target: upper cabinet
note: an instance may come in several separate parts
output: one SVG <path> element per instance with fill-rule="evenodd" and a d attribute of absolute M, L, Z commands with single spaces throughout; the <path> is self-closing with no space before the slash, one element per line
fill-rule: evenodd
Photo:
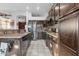
<path fill-rule="evenodd" d="M 56 3 L 55 5 L 54 3 L 54 7 L 53 5 L 48 13 L 50 15 L 48 16 L 51 20 L 51 17 L 53 21 L 51 23 L 57 24 L 58 22 L 59 20 L 60 22 L 60 18 L 62 18 L 70 14 L 79 9 L 79 4 L 77 3 Z M 50 22 L 49 21 L 49 23 L 50 23 Z"/>
<path fill-rule="evenodd" d="M 55 21 L 56 20 L 65 15 L 77 9 L 79 9 L 79 4 L 75 3 L 56 3 L 58 4 L 54 4 L 56 5 L 54 6 L 50 9 L 49 14 L 50 17 L 54 17 Z"/>
<path fill-rule="evenodd" d="M 54 16 L 54 9 L 51 9 L 48 13 L 50 17 Z"/>
<path fill-rule="evenodd" d="M 75 6 L 75 4 L 73 3 L 61 3 L 59 9 L 60 7 L 60 16 L 63 16 L 68 13 L 72 11 L 70 10 L 73 10 Z"/>
<path fill-rule="evenodd" d="M 75 9 L 79 9 L 79 3 L 76 3 L 75 5 Z"/>
<path fill-rule="evenodd" d="M 54 16 L 56 21 L 59 17 L 60 15 L 60 8 L 59 10 L 60 5 L 58 4 L 56 4 L 54 8 L 54 13 L 55 15 Z"/>
<path fill-rule="evenodd" d="M 5 30 L 14 29 L 15 27 L 14 28 L 15 24 L 15 20 L 12 19 L 0 18 L 0 30 Z"/>
<path fill-rule="evenodd" d="M 75 37 L 76 32 L 77 28 L 77 25 L 78 21 L 77 23 L 78 19 L 77 21 L 76 17 L 77 19 L 76 14 L 73 14 L 68 16 L 64 18 L 63 18 L 62 22 L 61 20 L 59 27 L 60 25 L 59 29 L 60 35 L 60 41 L 67 46 L 73 49 L 74 50 L 76 50 L 77 46 L 76 48 L 76 42 L 77 44 Z"/>

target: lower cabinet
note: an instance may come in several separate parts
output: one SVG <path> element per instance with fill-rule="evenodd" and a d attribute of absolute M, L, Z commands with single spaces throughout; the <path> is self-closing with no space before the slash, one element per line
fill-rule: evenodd
<path fill-rule="evenodd" d="M 49 45 L 49 49 L 51 54 L 54 55 L 53 44 L 54 43 L 50 41 Z"/>
<path fill-rule="evenodd" d="M 48 40 L 47 38 L 46 44 L 49 49 L 51 54 L 54 56 L 58 56 L 59 54 L 59 49 L 58 42 L 57 42 L 53 40 L 58 39 L 52 36 L 48 35 Z"/>
<path fill-rule="evenodd" d="M 75 51 L 74 51 L 68 47 L 66 46 L 62 43 L 60 45 L 60 56 L 77 56 L 77 52 Z"/>
<path fill-rule="evenodd" d="M 47 48 L 49 44 L 49 37 L 47 33 L 46 32 L 46 37 L 45 41 Z"/>
<path fill-rule="evenodd" d="M 78 28 L 79 22 L 79 11 L 77 11 L 71 14 L 66 16 L 67 17 L 62 18 L 59 24 L 59 29 L 60 43 L 60 55 L 64 55 L 69 56 L 78 55 L 79 53 L 79 49 L 78 51 L 79 47 L 79 26 Z"/>

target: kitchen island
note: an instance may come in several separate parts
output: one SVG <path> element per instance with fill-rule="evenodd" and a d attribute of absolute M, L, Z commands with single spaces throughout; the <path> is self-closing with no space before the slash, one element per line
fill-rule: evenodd
<path fill-rule="evenodd" d="M 7 47 L 6 51 L 5 55 L 8 56 L 14 55 L 19 56 L 25 56 L 27 52 L 27 50 L 30 44 L 32 37 L 31 33 L 29 32 L 25 33 L 18 33 L 8 34 L 0 35 L 0 44 L 2 42 L 6 43 L 10 43 L 6 45 L 8 45 L 8 49 Z"/>

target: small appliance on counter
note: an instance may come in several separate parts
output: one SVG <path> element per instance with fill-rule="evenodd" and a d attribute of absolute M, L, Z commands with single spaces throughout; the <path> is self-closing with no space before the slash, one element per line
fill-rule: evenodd
<path fill-rule="evenodd" d="M 25 28 L 26 22 L 18 22 L 19 33 L 24 33 L 25 32 Z"/>
<path fill-rule="evenodd" d="M 25 33 L 25 29 L 26 21 L 25 22 L 26 18 L 23 16 L 19 16 L 18 18 L 19 20 L 18 25 L 19 33 Z"/>

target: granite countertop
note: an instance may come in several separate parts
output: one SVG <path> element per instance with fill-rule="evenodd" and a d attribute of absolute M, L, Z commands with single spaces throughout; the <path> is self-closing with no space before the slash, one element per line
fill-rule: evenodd
<path fill-rule="evenodd" d="M 10 34 L 0 35 L 0 38 L 21 38 L 26 35 L 30 34 L 30 32 L 25 32 L 27 33 L 16 33 Z"/>
<path fill-rule="evenodd" d="M 0 31 L 8 31 L 15 30 L 19 30 L 17 29 L 0 29 Z"/>
<path fill-rule="evenodd" d="M 47 34 L 56 38 L 58 38 L 58 33 L 50 32 L 46 32 L 49 33 Z"/>

